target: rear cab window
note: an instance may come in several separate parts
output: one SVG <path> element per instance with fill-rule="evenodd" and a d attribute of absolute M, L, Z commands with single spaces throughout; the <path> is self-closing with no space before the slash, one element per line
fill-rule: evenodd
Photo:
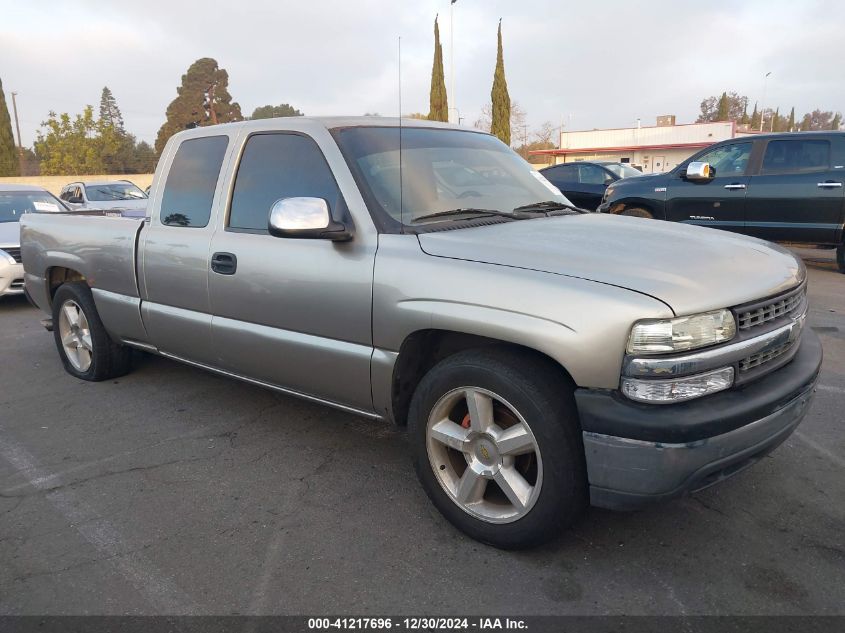
<path fill-rule="evenodd" d="M 221 135 L 182 140 L 170 167 L 163 192 L 160 213 L 160 220 L 163 225 L 179 227 L 200 228 L 207 226 L 209 221 L 215 192 L 229 140 L 228 136 Z"/>

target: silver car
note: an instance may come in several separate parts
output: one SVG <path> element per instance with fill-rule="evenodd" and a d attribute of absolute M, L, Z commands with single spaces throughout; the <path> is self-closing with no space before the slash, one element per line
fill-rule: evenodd
<path fill-rule="evenodd" d="M 62 188 L 59 196 L 70 208 L 89 210 L 118 210 L 143 211 L 146 207 L 148 199 L 147 194 L 133 183 L 127 180 L 101 181 L 88 181 L 72 182 Z"/>
<path fill-rule="evenodd" d="M 24 271 L 21 258 L 20 235 L 20 219 L 24 214 L 36 212 L 59 212 L 68 210 L 61 202 L 43 188 L 29 185 L 7 184 L 0 184 L 0 296 L 24 294 Z"/>

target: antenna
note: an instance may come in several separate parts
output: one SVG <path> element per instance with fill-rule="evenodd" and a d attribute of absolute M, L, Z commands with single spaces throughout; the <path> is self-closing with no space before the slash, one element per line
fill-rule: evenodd
<path fill-rule="evenodd" d="M 399 147 L 398 151 L 399 155 L 399 180 L 400 214 L 400 233 L 404 234 L 403 192 L 402 153 L 402 94 L 401 71 L 401 35 L 398 38 L 398 102 L 399 108 L 398 117 Z"/>

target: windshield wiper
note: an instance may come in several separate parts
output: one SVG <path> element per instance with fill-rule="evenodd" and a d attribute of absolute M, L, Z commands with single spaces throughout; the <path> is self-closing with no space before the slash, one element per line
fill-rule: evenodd
<path fill-rule="evenodd" d="M 470 216 L 466 219 L 485 217 L 505 217 L 509 219 L 523 219 L 516 216 L 512 213 L 489 209 L 471 208 L 458 208 L 420 216 L 413 219 L 413 223 L 428 220 L 433 220 L 455 216 Z"/>
<path fill-rule="evenodd" d="M 105 194 L 109 196 L 115 200 L 127 200 L 127 198 L 121 194 L 104 189 L 96 189 L 97 192 Z"/>
<path fill-rule="evenodd" d="M 547 216 L 558 215 L 554 211 L 568 210 L 583 214 L 591 213 L 591 211 L 568 204 L 556 201 L 540 201 L 542 202 L 533 203 L 517 207 L 513 209 L 513 213 L 542 213 Z"/>

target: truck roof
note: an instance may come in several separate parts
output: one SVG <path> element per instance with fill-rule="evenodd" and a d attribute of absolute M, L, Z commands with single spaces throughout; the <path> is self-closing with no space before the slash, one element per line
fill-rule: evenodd
<path fill-rule="evenodd" d="M 304 117 L 296 116 L 251 120 L 200 127 L 179 131 L 173 138 L 185 138 L 211 136 L 222 131 L 233 132 L 240 129 L 261 131 L 266 130 L 295 130 L 304 132 L 321 130 L 330 130 L 353 127 L 398 127 L 400 123 L 400 117 L 360 116 L 344 116 Z M 467 132 L 486 133 L 478 129 L 441 122 L 407 118 L 402 117 L 401 122 L 402 127 L 453 129 Z"/>

